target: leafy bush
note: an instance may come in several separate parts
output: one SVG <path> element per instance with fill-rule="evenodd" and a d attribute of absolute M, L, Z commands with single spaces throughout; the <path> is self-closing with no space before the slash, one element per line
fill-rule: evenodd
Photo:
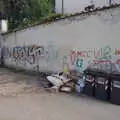
<path fill-rule="evenodd" d="M 56 0 L 0 0 L 1 1 L 2 1 L 5 7 L 4 6 L 5 12 L 5 13 L 9 22 L 9 28 L 12 29 L 16 28 L 21 25 L 21 26 L 34 23 L 36 21 L 44 19 L 47 16 L 51 16 L 54 12 L 54 7 L 55 9 L 54 2 Z"/>

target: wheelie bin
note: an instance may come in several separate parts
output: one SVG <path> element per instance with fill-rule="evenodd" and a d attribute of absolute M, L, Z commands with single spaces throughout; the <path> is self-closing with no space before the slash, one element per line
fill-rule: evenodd
<path fill-rule="evenodd" d="M 88 95 L 89 96 L 94 96 L 95 92 L 95 76 L 93 74 L 94 72 L 89 70 L 89 72 L 87 69 L 85 72 L 84 70 L 85 81 L 85 85 L 83 90 L 84 94 Z"/>
<path fill-rule="evenodd" d="M 95 83 L 96 81 L 95 88 L 95 97 L 98 99 L 106 101 L 109 100 L 110 96 L 110 80 L 109 76 L 105 73 L 99 73 L 99 71 L 95 78 Z"/>
<path fill-rule="evenodd" d="M 110 100 L 113 104 L 117 104 L 120 105 L 120 75 L 114 74 L 112 74 L 111 77 L 111 91 Z"/>

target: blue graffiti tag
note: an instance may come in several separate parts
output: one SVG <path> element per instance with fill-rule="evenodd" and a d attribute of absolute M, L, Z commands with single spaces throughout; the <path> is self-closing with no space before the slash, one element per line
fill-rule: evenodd
<path fill-rule="evenodd" d="M 82 59 L 77 59 L 76 64 L 76 66 L 79 72 L 82 72 L 84 68 L 84 60 Z"/>

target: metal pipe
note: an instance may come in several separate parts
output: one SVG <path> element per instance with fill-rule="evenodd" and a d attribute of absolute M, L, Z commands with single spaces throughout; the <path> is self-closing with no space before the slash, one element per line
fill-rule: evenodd
<path fill-rule="evenodd" d="M 62 14 L 64 14 L 64 0 L 62 0 Z"/>
<path fill-rule="evenodd" d="M 109 6 L 113 5 L 112 4 L 112 0 L 109 0 Z"/>

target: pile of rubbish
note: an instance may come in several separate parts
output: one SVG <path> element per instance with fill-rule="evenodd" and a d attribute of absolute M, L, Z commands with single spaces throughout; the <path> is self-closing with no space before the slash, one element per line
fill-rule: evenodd
<path fill-rule="evenodd" d="M 57 92 L 65 92 L 70 93 L 76 91 L 80 93 L 81 92 L 82 92 L 84 85 L 84 80 L 82 79 L 82 75 L 81 77 L 76 71 L 71 71 L 70 73 L 66 74 L 63 73 L 63 72 L 55 74 L 50 75 L 46 77 L 49 82 L 53 85 L 51 88 L 52 89 L 53 89 Z"/>
<path fill-rule="evenodd" d="M 86 94 L 86 95 L 94 97 L 98 99 L 107 101 L 111 102 L 115 104 L 120 104 L 120 66 L 116 67 L 116 65 L 108 62 L 109 63 L 99 64 L 93 65 L 93 64 L 88 66 L 87 68 L 82 74 L 76 70 L 70 71 L 66 73 L 67 72 L 63 72 L 55 74 L 51 74 L 46 76 L 45 79 L 47 81 L 49 88 L 56 91 L 57 92 L 64 92 L 69 93 L 73 92 L 82 93 Z"/>

